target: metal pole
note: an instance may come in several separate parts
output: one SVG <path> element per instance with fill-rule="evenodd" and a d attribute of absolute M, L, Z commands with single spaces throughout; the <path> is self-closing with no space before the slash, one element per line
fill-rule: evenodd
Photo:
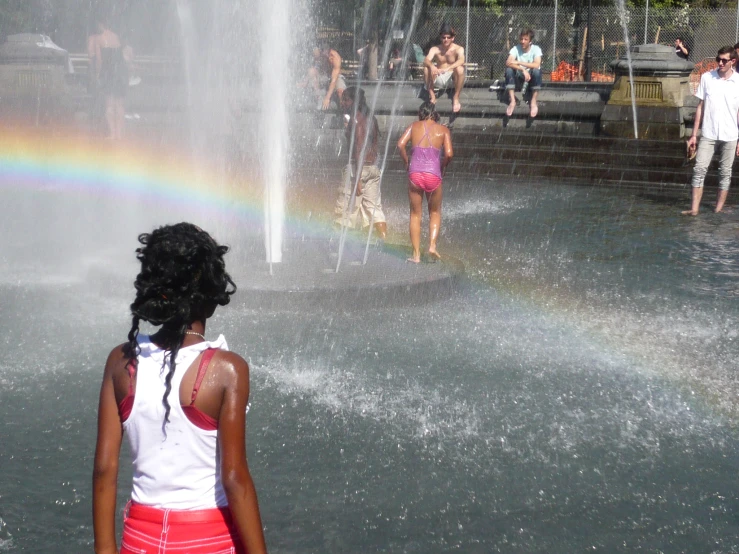
<path fill-rule="evenodd" d="M 576 10 L 575 14 L 573 34 L 573 49 L 572 53 L 573 57 L 573 66 L 578 67 L 580 62 L 579 55 L 581 45 L 580 44 L 580 37 L 581 15 L 581 6 L 582 0 L 577 0 Z"/>
<path fill-rule="evenodd" d="M 465 57 L 465 61 L 468 62 L 470 61 L 469 40 L 470 16 L 470 0 L 467 0 L 467 7 L 466 30 L 466 34 Z"/>
<path fill-rule="evenodd" d="M 555 0 L 554 22 L 553 39 L 552 65 L 552 71 L 556 71 L 556 65 L 557 59 L 556 61 L 557 54 L 556 56 L 557 48 L 557 28 L 558 6 L 558 0 Z"/>
<path fill-rule="evenodd" d="M 590 83 L 591 79 L 592 52 L 591 47 L 592 25 L 592 0 L 588 0 L 587 34 L 586 41 L 585 64 L 584 80 Z"/>
<path fill-rule="evenodd" d="M 648 29 L 648 22 L 649 4 L 649 0 L 646 0 L 645 24 L 644 31 L 644 44 L 646 45 L 648 42 L 648 35 L 647 37 Z"/>

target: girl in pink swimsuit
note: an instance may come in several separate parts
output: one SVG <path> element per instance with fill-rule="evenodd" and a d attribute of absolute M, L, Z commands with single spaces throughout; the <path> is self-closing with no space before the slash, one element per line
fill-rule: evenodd
<path fill-rule="evenodd" d="M 433 103 L 425 102 L 419 109 L 419 121 L 412 124 L 404 131 L 397 144 L 400 154 L 408 169 L 409 181 L 410 223 L 409 227 L 413 253 L 408 262 L 420 263 L 420 229 L 422 216 L 423 196 L 427 198 L 429 214 L 429 246 L 428 253 L 433 262 L 440 259 L 436 246 L 441 224 L 442 180 L 443 172 L 453 156 L 450 130 L 437 122 L 439 118 Z M 410 161 L 406 149 L 409 141 L 412 145 Z M 443 159 L 441 153 L 443 147 L 444 153 Z"/>

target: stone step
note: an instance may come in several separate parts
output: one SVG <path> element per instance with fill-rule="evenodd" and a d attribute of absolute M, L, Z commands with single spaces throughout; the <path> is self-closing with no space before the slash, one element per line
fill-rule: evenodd
<path fill-rule="evenodd" d="M 571 180 L 590 185 L 608 183 L 617 185 L 622 182 L 649 184 L 658 188 L 662 187 L 682 189 L 689 186 L 693 168 L 689 165 L 676 165 L 672 167 L 665 167 L 625 162 L 620 164 L 592 163 L 593 158 L 587 159 L 587 153 L 574 152 L 570 153 L 576 160 L 565 157 L 543 161 L 523 155 L 513 158 L 495 157 L 491 151 L 491 156 L 463 157 L 455 157 L 449 170 L 456 174 L 503 177 L 510 176 L 515 178 L 530 177 L 539 177 L 556 180 Z M 300 165 L 301 170 L 309 171 L 330 168 L 339 171 L 344 161 L 334 157 L 315 157 Z M 384 167 L 386 171 L 403 172 L 405 169 L 399 157 L 392 156 Z M 707 186 L 713 186 L 718 180 L 718 161 L 711 163 L 706 180 Z M 732 176 L 732 186 L 739 186 L 739 175 Z"/>
<path fill-rule="evenodd" d="M 477 146 L 518 145 L 533 147 L 573 148 L 588 150 L 609 151 L 649 152 L 665 152 L 674 150 L 684 152 L 685 147 L 683 141 L 667 141 L 623 139 L 601 136 L 590 136 L 562 135 L 526 132 L 509 132 L 505 130 L 500 130 L 484 132 L 466 132 L 453 130 L 452 137 L 454 145 L 473 144 Z"/>
<path fill-rule="evenodd" d="M 495 147 L 464 144 L 454 146 L 455 160 L 473 160 L 484 159 L 506 161 L 535 161 L 543 163 L 572 164 L 596 164 L 612 166 L 630 166 L 679 169 L 685 166 L 685 155 L 680 151 L 645 153 L 616 149 L 610 152 L 570 148 L 546 147 L 539 148 L 531 147 L 519 147 L 508 145 L 499 145 Z"/>

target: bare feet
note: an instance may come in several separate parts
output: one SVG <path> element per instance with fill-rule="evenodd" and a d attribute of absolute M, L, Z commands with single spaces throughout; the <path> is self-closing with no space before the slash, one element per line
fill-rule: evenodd
<path fill-rule="evenodd" d="M 698 212 L 696 210 L 695 212 L 691 210 L 686 210 L 681 212 L 682 215 L 698 216 Z"/>
<path fill-rule="evenodd" d="M 458 99 L 454 99 L 453 102 L 453 112 L 455 113 L 459 113 L 461 109 L 461 104 Z"/>
<path fill-rule="evenodd" d="M 418 258 L 414 257 L 410 257 L 405 261 L 417 264 L 420 263 L 420 255 Z"/>
<path fill-rule="evenodd" d="M 714 210 L 714 213 L 721 213 L 723 210 L 723 208 L 716 207 Z"/>
<path fill-rule="evenodd" d="M 506 109 L 506 114 L 508 117 L 512 116 L 516 106 L 515 102 L 513 102 L 509 104 Z"/>
<path fill-rule="evenodd" d="M 435 262 L 441 260 L 441 256 L 435 250 L 433 251 L 429 250 L 428 253 L 429 257 L 430 257 L 432 262 Z"/>
<path fill-rule="evenodd" d="M 532 99 L 530 106 L 530 116 L 531 118 L 535 118 L 538 114 L 538 105 L 535 100 L 534 102 Z"/>

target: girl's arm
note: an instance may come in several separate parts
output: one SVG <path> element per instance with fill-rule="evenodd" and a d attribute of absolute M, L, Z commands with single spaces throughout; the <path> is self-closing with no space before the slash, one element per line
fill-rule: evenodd
<path fill-rule="evenodd" d="M 403 160 L 407 169 L 409 162 L 408 155 L 406 149 L 407 144 L 411 139 L 412 124 L 404 132 L 400 138 L 397 143 L 397 148 L 399 149 L 400 155 Z"/>
<path fill-rule="evenodd" d="M 117 482 L 120 451 L 123 433 L 116 402 L 113 379 L 114 370 L 121 364 L 122 351 L 118 347 L 109 356 L 105 368 L 99 399 L 97 440 L 94 463 L 93 478 L 93 510 L 94 550 L 96 554 L 118 554 L 115 529 Z"/>
<path fill-rule="evenodd" d="M 247 464 L 245 442 L 245 417 L 249 394 L 249 367 L 245 360 L 231 352 L 219 352 L 216 356 L 221 383 L 223 387 L 223 400 L 219 416 L 219 439 L 221 458 L 221 472 L 223 485 L 228 499 L 229 506 L 243 545 L 250 554 L 258 554 L 267 553 L 256 491 Z"/>

